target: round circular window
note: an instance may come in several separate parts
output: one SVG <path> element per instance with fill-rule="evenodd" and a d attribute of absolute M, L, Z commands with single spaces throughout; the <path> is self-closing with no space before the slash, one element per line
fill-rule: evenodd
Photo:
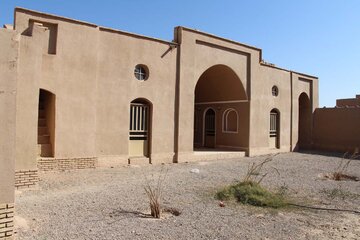
<path fill-rule="evenodd" d="M 273 86 L 272 89 L 272 95 L 276 97 L 277 95 L 278 97 L 279 91 L 277 86 Z"/>
<path fill-rule="evenodd" d="M 134 75 L 138 80 L 143 81 L 148 79 L 149 73 L 148 69 L 145 65 L 139 64 L 140 65 L 136 65 L 134 71 Z"/>

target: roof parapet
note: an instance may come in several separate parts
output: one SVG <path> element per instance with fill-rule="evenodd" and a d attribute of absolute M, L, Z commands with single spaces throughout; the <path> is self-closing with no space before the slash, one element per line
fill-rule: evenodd
<path fill-rule="evenodd" d="M 11 24 L 5 24 L 4 23 L 3 28 L 11 30 L 14 30 L 14 26 Z"/>

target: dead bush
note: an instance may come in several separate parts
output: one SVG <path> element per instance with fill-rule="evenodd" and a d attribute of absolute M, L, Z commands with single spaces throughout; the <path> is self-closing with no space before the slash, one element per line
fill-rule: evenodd
<path fill-rule="evenodd" d="M 160 218 L 161 216 L 161 204 L 162 194 L 166 177 L 167 177 L 168 169 L 164 170 L 164 168 L 162 168 L 157 179 L 155 184 L 153 185 L 149 179 L 145 177 L 146 183 L 144 187 L 147 196 L 148 196 L 151 213 L 151 215 L 155 218 Z"/>
<path fill-rule="evenodd" d="M 262 180 L 266 177 L 268 173 L 264 173 L 264 174 L 261 173 L 263 166 L 267 163 L 271 162 L 276 155 L 279 155 L 277 154 L 273 155 L 271 155 L 267 157 L 261 162 L 257 164 L 255 163 L 251 163 L 253 164 L 249 165 L 247 172 L 244 177 L 243 182 L 255 182 L 259 184 L 260 184 Z M 278 173 L 279 173 L 277 169 L 275 168 L 274 168 L 277 172 Z"/>
<path fill-rule="evenodd" d="M 347 151 L 345 154 L 344 154 L 342 159 L 339 164 L 334 171 L 334 172 L 331 173 L 326 175 L 325 177 L 336 181 L 350 180 L 355 181 L 359 181 L 359 178 L 355 176 L 351 175 L 347 173 L 351 162 L 359 157 L 358 150 L 356 149 L 353 154 L 350 155 Z"/>

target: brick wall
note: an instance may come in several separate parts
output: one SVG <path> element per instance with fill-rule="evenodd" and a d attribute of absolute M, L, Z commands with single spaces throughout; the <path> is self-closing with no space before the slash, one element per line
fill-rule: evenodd
<path fill-rule="evenodd" d="M 38 172 L 37 170 L 21 170 L 15 172 L 15 186 L 17 189 L 22 188 L 30 187 L 33 186 L 39 181 Z"/>
<path fill-rule="evenodd" d="M 82 169 L 95 168 L 97 163 L 97 158 L 95 157 L 91 157 L 89 158 L 80 158 L 62 159 L 46 158 L 42 158 L 38 159 L 38 169 L 41 171 L 60 171 L 76 169 Z"/>
<path fill-rule="evenodd" d="M 12 239 L 14 223 L 14 204 L 0 204 L 0 239 L 3 240 L 8 239 Z"/>

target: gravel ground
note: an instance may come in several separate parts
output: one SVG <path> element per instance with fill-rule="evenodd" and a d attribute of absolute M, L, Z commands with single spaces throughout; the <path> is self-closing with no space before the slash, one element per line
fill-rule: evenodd
<path fill-rule="evenodd" d="M 37 189 L 16 191 L 16 235 L 18 239 L 360 239 L 360 215 L 355 213 L 298 209 L 291 209 L 274 210 L 241 205 L 234 202 L 227 202 L 225 207 L 219 207 L 219 202 L 212 197 L 218 188 L 242 179 L 250 163 L 259 162 L 266 157 L 256 157 L 228 160 L 151 166 L 151 165 L 89 170 L 82 170 L 53 173 L 40 173 L 41 180 Z M 277 155 L 264 169 L 268 174 L 261 184 L 275 191 L 281 187 L 292 200 L 300 204 L 329 208 L 350 209 L 360 211 L 360 182 L 324 180 L 321 175 L 334 171 L 341 161 L 339 157 L 300 153 L 288 153 Z M 167 172 L 165 183 L 163 205 L 181 210 L 181 216 L 174 216 L 169 213 L 163 214 L 162 220 L 148 217 L 149 209 L 144 187 L 146 181 L 154 182 L 160 172 Z M 353 160 L 347 172 L 360 177 L 360 160 Z M 339 194 L 330 194 L 334 189 L 341 189 Z M 191 169 L 199 169 L 199 173 L 191 173 Z"/>

